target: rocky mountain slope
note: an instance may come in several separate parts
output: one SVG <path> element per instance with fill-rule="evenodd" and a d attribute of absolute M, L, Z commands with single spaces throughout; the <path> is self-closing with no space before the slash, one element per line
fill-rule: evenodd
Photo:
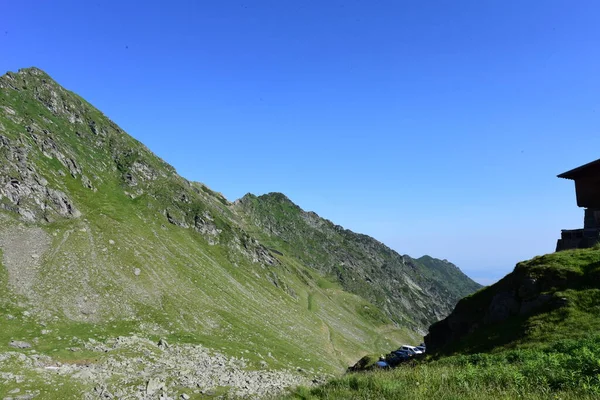
<path fill-rule="evenodd" d="M 150 375 L 129 376 L 132 365 L 110 362 L 111 353 L 82 343 L 110 343 L 121 337 L 141 337 L 157 343 L 161 337 L 173 344 L 172 354 L 185 354 L 185 344 L 201 345 L 242 361 L 244 368 L 293 371 L 309 380 L 326 373 L 339 371 L 361 355 L 390 348 L 401 342 L 417 340 L 418 332 L 451 309 L 456 300 L 477 286 L 449 263 L 431 264 L 399 255 L 373 239 L 347 231 L 298 208 L 281 195 L 247 196 L 234 204 L 201 183 L 189 182 L 78 95 L 64 89 L 39 69 L 31 68 L 0 76 L 0 327 L 0 382 L 9 383 L 17 375 L 50 389 L 66 381 L 58 375 L 48 375 L 46 369 L 64 363 L 77 366 L 115 364 L 110 373 L 78 374 L 72 393 L 91 392 L 97 386 L 113 392 L 106 380 L 133 389 L 122 396 L 143 396 Z M 197 385 L 198 379 L 179 379 L 187 371 L 174 368 L 160 382 L 165 389 L 181 388 L 184 382 Z M 127 350 L 132 357 L 150 357 L 145 344 Z M 295 211 L 290 215 L 278 212 L 281 206 Z M 29 345 L 18 349 L 9 344 L 22 342 Z"/>
<path fill-rule="evenodd" d="M 333 280 L 339 282 L 345 290 L 359 295 L 377 306 L 398 325 L 403 325 L 420 332 L 432 321 L 436 321 L 447 315 L 460 298 L 477 290 L 481 286 L 469 279 L 453 264 L 426 256 L 416 259 L 398 254 L 380 242 L 368 236 L 355 233 L 320 217 L 313 212 L 306 212 L 289 200 L 284 194 L 272 193 L 262 196 L 247 195 L 233 204 L 247 220 L 246 227 L 258 236 L 261 242 L 272 248 L 290 255 Z"/>
<path fill-rule="evenodd" d="M 441 354 L 495 351 L 509 348 L 547 345 L 563 339 L 585 339 L 600 329 L 600 250 L 596 249 L 570 250 L 541 256 L 518 264 L 512 272 L 498 282 L 459 301 L 456 307 L 448 317 L 432 325 L 425 339 L 429 350 Z"/>

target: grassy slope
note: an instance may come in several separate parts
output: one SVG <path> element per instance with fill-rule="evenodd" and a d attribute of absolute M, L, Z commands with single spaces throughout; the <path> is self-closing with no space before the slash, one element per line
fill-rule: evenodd
<path fill-rule="evenodd" d="M 247 195 L 234 204 L 246 218 L 247 227 L 269 247 L 295 258 L 337 282 L 346 290 L 364 297 L 380 308 L 399 325 L 415 330 L 423 330 L 434 321 L 446 315 L 460 298 L 478 289 L 480 285 L 471 280 L 452 264 L 429 257 L 417 260 L 399 254 L 373 238 L 352 232 L 321 218 L 314 213 L 304 211 L 281 193 L 272 193 L 261 196 Z"/>
<path fill-rule="evenodd" d="M 468 313 L 482 312 L 481 304 L 488 304 L 494 295 L 516 276 L 534 277 L 547 289 L 543 292 L 564 300 L 561 307 L 545 307 L 528 316 L 514 316 L 503 322 L 482 328 L 443 349 L 437 358 L 410 366 L 403 366 L 393 371 L 361 374 L 349 374 L 316 389 L 299 389 L 291 398 L 366 399 L 371 398 L 394 399 L 511 399 L 516 398 L 539 399 L 574 399 L 599 398 L 600 392 L 600 301 L 600 249 L 566 251 L 543 256 L 518 264 L 514 272 L 495 285 L 485 288 L 461 301 L 456 308 Z"/>
<path fill-rule="evenodd" d="M 456 266 L 446 260 L 441 260 L 425 255 L 413 261 L 424 266 L 422 270 L 424 274 L 449 291 L 454 298 L 460 298 L 473 293 L 481 288 L 482 286 L 470 279 L 466 279 L 465 274 Z"/>
<path fill-rule="evenodd" d="M 49 185 L 65 192 L 82 213 L 81 218 L 65 219 L 50 215 L 49 222 L 35 224 L 19 221 L 14 213 L 1 211 L 1 231 L 9 235 L 20 229 L 27 231 L 40 225 L 52 244 L 41 256 L 43 267 L 37 271 L 30 295 L 16 295 L 13 287 L 8 286 L 6 268 L 1 268 L 0 297 L 0 352 L 14 349 L 7 347 L 10 339 L 31 341 L 38 352 L 51 355 L 58 360 L 85 360 L 91 354 L 67 350 L 88 338 L 99 340 L 133 333 L 154 338 L 164 337 L 173 342 L 200 343 L 231 355 L 242 356 L 257 364 L 264 358 L 272 368 L 286 367 L 328 372 L 339 371 L 365 353 L 384 350 L 401 342 L 416 340 L 414 332 L 396 327 L 366 300 L 344 291 L 336 284 L 291 256 L 272 254 L 278 261 L 273 265 L 252 259 L 252 254 L 259 246 L 240 226 L 225 199 L 201 185 L 185 181 L 168 166 L 79 97 L 56 86 L 47 75 L 37 70 L 15 75 L 20 90 L 1 90 L 0 104 L 15 110 L 16 116 L 0 111 L 1 134 L 28 152 L 27 164 L 47 180 Z M 164 215 L 167 209 L 178 221 L 193 225 L 194 217 L 208 213 L 219 231 L 216 245 L 209 242 L 210 237 L 169 223 Z M 43 155 L 41 142 L 49 138 L 61 154 L 76 161 L 81 172 L 73 174 L 55 157 Z M 137 186 L 127 185 L 126 173 L 135 174 L 134 166 L 137 161 L 155 172 L 156 178 L 144 181 L 138 174 Z M 54 98 L 52 92 L 58 94 L 58 112 L 43 105 Z M 94 191 L 83 184 L 83 174 L 93 182 Z M 68 122 L 66 114 L 79 117 L 81 122 Z M 136 267 L 142 271 L 138 277 L 133 273 Z M 23 180 L 16 168 L 13 176 Z M 33 133 L 26 132 L 25 126 L 33 127 Z"/>
<path fill-rule="evenodd" d="M 479 314 L 483 319 L 483 310 L 497 292 L 519 277 L 533 277 L 544 287 L 542 294 L 550 295 L 553 300 L 560 300 L 561 307 L 552 306 L 552 301 L 532 314 L 512 317 L 502 323 L 485 326 L 444 349 L 442 353 L 449 354 L 457 352 L 464 353 L 495 351 L 506 349 L 542 346 L 563 339 L 585 338 L 592 332 L 600 331 L 600 249 L 584 249 L 582 250 L 570 250 L 541 256 L 518 264 L 513 272 L 499 282 L 462 299 L 457 306 L 457 310 L 474 315 Z"/>
<path fill-rule="evenodd" d="M 413 399 L 417 400 L 440 399 L 445 400 L 474 399 L 558 399 L 597 399 L 600 394 L 600 381 L 598 377 L 600 352 L 600 336 L 585 340 L 560 342 L 551 348 L 543 350 L 508 351 L 492 355 L 482 354 L 467 356 L 452 356 L 437 361 L 401 366 L 391 371 L 378 371 L 348 374 L 341 378 L 335 379 L 322 386 L 311 389 L 299 388 L 288 398 L 295 399 Z"/>

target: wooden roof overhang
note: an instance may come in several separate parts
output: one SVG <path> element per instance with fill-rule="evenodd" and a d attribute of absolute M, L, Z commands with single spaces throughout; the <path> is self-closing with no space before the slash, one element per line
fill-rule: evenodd
<path fill-rule="evenodd" d="M 575 182 L 577 205 L 580 207 L 591 208 L 600 210 L 600 159 L 599 159 L 563 173 L 557 176 L 560 178 L 569 179 Z"/>
<path fill-rule="evenodd" d="M 594 161 L 568 171 L 561 174 L 557 175 L 557 177 L 567 179 L 576 180 L 580 178 L 584 178 L 593 175 L 600 175 L 600 159 Z"/>

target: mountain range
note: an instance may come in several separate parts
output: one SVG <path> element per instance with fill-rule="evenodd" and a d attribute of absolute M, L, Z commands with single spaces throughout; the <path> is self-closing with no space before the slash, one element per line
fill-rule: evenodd
<path fill-rule="evenodd" d="M 281 193 L 249 194 L 232 202 L 202 183 L 189 181 L 81 97 L 65 89 L 39 68 L 26 68 L 0 77 L 0 248 L 2 252 L 0 272 L 0 371 L 16 347 L 30 360 L 44 358 L 36 373 L 25 359 L 19 367 L 10 366 L 46 389 L 58 384 L 55 378 L 44 375 L 43 368 L 85 363 L 117 362 L 108 355 L 97 355 L 102 345 L 124 343 L 120 338 L 136 338 L 181 349 L 185 346 L 202 346 L 232 359 L 243 359 L 244 369 L 300 371 L 308 377 L 338 372 L 366 353 L 385 351 L 404 342 L 420 342 L 429 325 L 447 316 L 459 299 L 481 288 L 450 262 L 429 257 L 414 258 L 400 254 L 370 236 L 355 233 L 298 206 Z M 131 382 L 115 368 L 109 377 L 100 378 L 101 372 L 68 383 L 75 398 L 83 392 L 101 394 L 114 383 L 150 393 L 151 379 L 145 369 Z M 163 378 L 163 387 L 185 385 L 168 374 Z M 146 357 L 145 342 L 128 350 L 138 357 Z M 214 387 L 237 386 L 231 382 Z"/>

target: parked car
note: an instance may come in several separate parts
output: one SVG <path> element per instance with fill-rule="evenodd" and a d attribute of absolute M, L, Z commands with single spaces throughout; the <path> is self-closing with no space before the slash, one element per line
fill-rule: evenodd
<path fill-rule="evenodd" d="M 400 349 L 395 351 L 392 353 L 403 358 L 407 359 L 411 358 L 414 354 L 413 353 L 406 350 L 402 350 Z"/>
<path fill-rule="evenodd" d="M 424 346 L 417 346 L 415 347 L 423 353 L 426 353 L 426 347 Z"/>
<path fill-rule="evenodd" d="M 385 362 L 392 368 L 394 368 L 404 361 L 405 361 L 402 357 L 395 354 L 392 354 L 387 357 L 386 358 Z"/>
<path fill-rule="evenodd" d="M 414 355 L 418 355 L 423 354 L 423 352 L 415 347 L 414 346 L 404 345 L 402 346 L 401 346 L 399 350 L 405 350 L 412 353 Z"/>

